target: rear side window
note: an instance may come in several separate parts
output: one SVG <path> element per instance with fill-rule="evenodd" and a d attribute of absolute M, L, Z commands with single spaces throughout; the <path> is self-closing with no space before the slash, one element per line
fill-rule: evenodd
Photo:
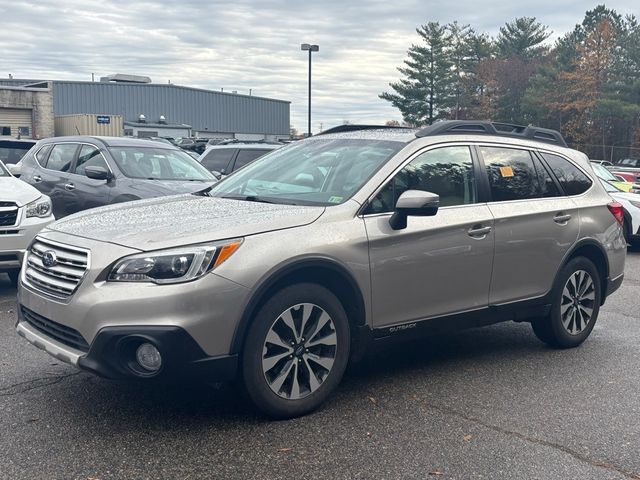
<path fill-rule="evenodd" d="M 542 153 L 542 156 L 549 166 L 567 195 L 577 195 L 583 193 L 590 188 L 592 183 L 588 176 L 570 162 L 564 158 L 554 154 Z"/>
<path fill-rule="evenodd" d="M 51 144 L 47 144 L 49 145 L 46 145 L 41 148 L 36 152 L 35 157 L 37 161 L 42 167 L 46 167 L 48 157 L 53 145 Z"/>
<path fill-rule="evenodd" d="M 69 171 L 74 158 L 75 153 L 78 147 L 78 144 L 57 144 L 52 149 L 47 162 L 46 167 L 48 169 L 63 172 L 67 172 Z"/>
<path fill-rule="evenodd" d="M 538 173 L 535 168 L 530 151 L 509 148 L 493 147 L 487 147 L 481 146 L 480 151 L 483 156 L 489 179 L 493 201 L 505 201 L 538 198 L 542 197 L 542 193 L 538 179 Z"/>
<path fill-rule="evenodd" d="M 222 173 L 228 173 L 228 169 L 230 161 L 237 149 L 230 148 L 228 149 L 211 149 L 207 152 L 201 162 L 204 167 L 211 172 L 216 171 Z"/>
<path fill-rule="evenodd" d="M 234 170 L 238 169 L 249 163 L 259 157 L 266 154 L 269 151 L 265 150 L 256 150 L 240 149 L 234 166 Z"/>

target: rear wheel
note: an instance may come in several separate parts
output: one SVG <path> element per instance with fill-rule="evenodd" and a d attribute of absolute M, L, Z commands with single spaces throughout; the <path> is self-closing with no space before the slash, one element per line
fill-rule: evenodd
<path fill-rule="evenodd" d="M 570 348 L 578 346 L 589 336 L 595 325 L 599 311 L 601 300 L 601 289 L 599 273 L 593 262 L 584 257 L 577 257 L 568 262 L 560 272 L 554 289 L 551 310 L 548 316 L 532 322 L 533 331 L 540 340 L 555 348 Z"/>
<path fill-rule="evenodd" d="M 316 284 L 297 284 L 286 288 L 275 294 L 258 312 L 249 331 L 242 355 L 242 369 L 244 386 L 249 396 L 258 409 L 273 417 L 288 418 L 306 414 L 320 406 L 338 385 L 344 373 L 349 356 L 350 332 L 347 317 L 339 300 L 328 290 Z"/>

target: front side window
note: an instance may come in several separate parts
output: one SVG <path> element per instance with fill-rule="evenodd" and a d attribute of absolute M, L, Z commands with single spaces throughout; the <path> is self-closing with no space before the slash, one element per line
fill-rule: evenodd
<path fill-rule="evenodd" d="M 75 173 L 79 175 L 86 175 L 85 170 L 87 166 L 101 167 L 108 171 L 108 167 L 104 158 L 98 149 L 91 145 L 83 145 L 80 151 L 75 169 Z"/>
<path fill-rule="evenodd" d="M 492 200 L 496 202 L 537 198 L 543 197 L 538 178 L 538 173 L 535 168 L 532 156 L 529 151 L 510 148 L 481 146 L 479 148 L 485 163 L 491 190 Z"/>
<path fill-rule="evenodd" d="M 66 144 L 58 144 L 53 147 L 47 161 L 46 166 L 47 169 L 63 172 L 69 172 L 76 152 L 79 144 L 64 143 Z"/>
<path fill-rule="evenodd" d="M 549 166 L 561 185 L 566 194 L 570 196 L 583 193 L 590 188 L 592 183 L 588 176 L 583 173 L 580 169 L 564 158 L 557 155 L 542 152 L 542 156 Z"/>
<path fill-rule="evenodd" d="M 234 173 L 214 186 L 209 193 L 210 196 L 265 201 L 280 203 L 330 206 L 343 203 L 355 194 L 371 177 L 377 170 L 405 146 L 404 142 L 384 140 L 329 138 L 319 136 L 307 140 L 289 145 L 257 159 L 241 170 Z"/>
<path fill-rule="evenodd" d="M 375 196 L 365 213 L 380 213 L 393 211 L 400 195 L 406 190 L 419 190 L 431 192 L 440 195 L 440 207 L 470 204 L 477 202 L 476 189 L 471 153 L 468 146 L 453 146 L 434 149 L 419 155 L 394 176 L 392 180 Z"/>
<path fill-rule="evenodd" d="M 212 174 L 193 158 L 183 151 L 171 149 L 150 147 L 133 147 L 116 146 L 108 148 L 118 167 L 126 177 L 133 178 L 155 180 L 197 180 L 206 181 L 215 180 Z"/>

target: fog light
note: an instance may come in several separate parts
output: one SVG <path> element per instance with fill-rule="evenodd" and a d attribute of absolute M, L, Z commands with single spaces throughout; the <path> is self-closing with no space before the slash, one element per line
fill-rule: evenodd
<path fill-rule="evenodd" d="M 160 369 L 162 362 L 161 355 L 158 349 L 153 345 L 149 343 L 143 343 L 137 348 L 136 353 L 136 359 L 139 365 L 141 366 L 146 370 L 153 372 L 157 371 Z"/>

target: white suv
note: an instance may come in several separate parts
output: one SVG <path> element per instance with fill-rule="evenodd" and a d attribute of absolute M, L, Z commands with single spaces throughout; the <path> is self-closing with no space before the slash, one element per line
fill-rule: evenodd
<path fill-rule="evenodd" d="M 18 275 L 25 251 L 32 240 L 39 231 L 54 220 L 49 197 L 41 194 L 38 190 L 13 176 L 0 160 L 0 272 L 7 272 L 13 284 L 17 283 Z"/>

